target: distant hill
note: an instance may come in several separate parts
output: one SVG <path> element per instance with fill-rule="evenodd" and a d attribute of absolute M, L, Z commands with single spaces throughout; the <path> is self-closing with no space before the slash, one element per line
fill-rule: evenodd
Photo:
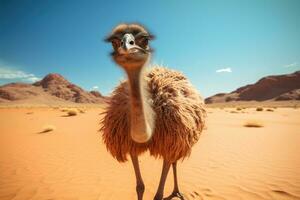
<path fill-rule="evenodd" d="M 264 77 L 255 83 L 241 87 L 229 93 L 220 93 L 204 99 L 207 104 L 216 103 L 220 103 L 236 101 L 265 101 L 269 100 L 273 101 L 292 100 L 300 100 L 300 71 L 297 71 L 291 74 L 277 75 Z"/>
<path fill-rule="evenodd" d="M 93 91 L 89 92 L 84 90 L 78 86 L 71 83 L 59 74 L 49 74 L 40 81 L 36 82 L 32 84 L 20 83 L 12 83 L 0 86 L 0 102 L 16 102 L 39 103 L 44 103 L 48 104 L 73 102 L 74 103 L 100 103 L 104 102 L 104 97 L 97 91 Z"/>

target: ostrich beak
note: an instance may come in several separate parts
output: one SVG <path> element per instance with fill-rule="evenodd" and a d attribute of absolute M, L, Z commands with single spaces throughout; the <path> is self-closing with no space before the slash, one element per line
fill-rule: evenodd
<path fill-rule="evenodd" d="M 135 39 L 133 35 L 129 33 L 126 33 L 123 37 L 121 41 L 121 47 L 119 51 L 120 54 L 128 54 L 141 52 L 142 49 L 138 46 L 135 43 Z"/>
<path fill-rule="evenodd" d="M 134 47 L 135 45 L 134 46 L 135 42 L 135 39 L 133 35 L 131 34 L 126 33 L 126 35 L 125 33 L 121 41 L 122 47 L 124 50 L 128 50 Z"/>

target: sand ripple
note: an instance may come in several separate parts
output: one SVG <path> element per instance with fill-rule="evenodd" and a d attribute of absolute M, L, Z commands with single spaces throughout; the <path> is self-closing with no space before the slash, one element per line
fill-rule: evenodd
<path fill-rule="evenodd" d="M 61 111 L 52 109 L 0 109 L 0 200 L 7 200 L 62 200 L 110 200 L 136 200 L 134 172 L 130 162 L 123 164 L 117 163 L 107 152 L 100 138 L 101 133 L 97 132 L 99 125 L 99 109 L 89 109 L 83 114 L 68 118 L 61 117 Z M 260 199 L 264 200 L 273 199 L 295 200 L 300 198 L 300 159 L 299 155 L 300 133 L 300 122 L 299 118 L 300 110 L 288 109 L 276 109 L 276 112 L 271 112 L 234 114 L 217 109 L 209 112 L 208 123 L 208 128 L 203 134 L 199 142 L 193 149 L 191 157 L 178 165 L 179 182 L 181 190 L 185 198 L 191 200 L 196 199 L 211 200 Z M 162 162 L 161 160 L 154 160 L 147 153 L 140 158 L 141 169 L 146 187 L 144 200 L 152 199 L 157 189 Z M 256 118 L 264 121 L 264 127 L 259 129 L 250 129 L 242 126 L 243 122 L 250 118 Z M 165 197 L 171 193 L 173 185 L 172 173 L 170 173 L 165 187 Z M 50 133 L 37 134 L 45 124 L 52 124 L 57 128 Z"/>

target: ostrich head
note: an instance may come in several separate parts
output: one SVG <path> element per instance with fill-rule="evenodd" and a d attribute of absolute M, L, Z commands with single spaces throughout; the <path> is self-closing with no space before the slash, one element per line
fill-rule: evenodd
<path fill-rule="evenodd" d="M 130 91 L 130 132 L 132 140 L 138 143 L 145 143 L 150 139 L 154 128 L 154 113 L 147 100 L 149 96 L 145 86 L 146 84 L 143 78 L 143 67 L 149 59 L 152 50 L 149 46 L 148 41 L 154 38 L 143 26 L 136 24 L 121 24 L 114 28 L 110 35 L 105 40 L 112 43 L 113 51 L 111 54 L 115 62 L 124 69 L 126 73 L 127 73 Z"/>
<path fill-rule="evenodd" d="M 120 24 L 114 28 L 110 35 L 105 40 L 112 43 L 113 51 L 111 54 L 115 62 L 119 65 L 126 71 L 130 71 L 140 69 L 143 67 L 150 57 L 151 51 L 152 51 L 149 46 L 148 41 L 154 38 L 144 27 L 138 24 Z"/>

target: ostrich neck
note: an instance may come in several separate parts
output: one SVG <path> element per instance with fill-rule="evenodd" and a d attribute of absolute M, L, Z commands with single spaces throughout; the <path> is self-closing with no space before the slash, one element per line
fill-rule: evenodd
<path fill-rule="evenodd" d="M 152 109 L 147 100 L 148 96 L 148 92 L 146 88 L 146 82 L 144 78 L 144 72 L 143 68 L 127 71 L 129 81 L 130 91 L 130 118 L 131 124 L 130 131 L 132 139 L 136 142 L 140 143 L 144 143 L 148 141 L 152 136 L 153 124 L 153 113 Z"/>

